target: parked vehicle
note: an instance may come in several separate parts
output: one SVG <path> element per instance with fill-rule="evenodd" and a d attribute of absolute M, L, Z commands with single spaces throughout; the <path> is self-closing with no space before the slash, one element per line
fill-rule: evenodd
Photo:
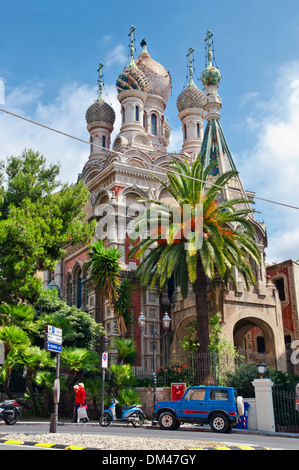
<path fill-rule="evenodd" d="M 203 424 L 209 424 L 212 430 L 219 433 L 230 432 L 240 419 L 240 416 L 244 415 L 244 406 L 243 397 L 238 397 L 235 389 L 231 387 L 194 386 L 187 389 L 181 400 L 175 401 L 166 401 L 157 403 L 154 411 L 154 421 L 158 422 L 161 429 L 173 430 L 178 429 L 180 425 L 184 423 Z"/>
<path fill-rule="evenodd" d="M 122 407 L 118 406 L 119 402 L 116 399 L 112 398 L 112 402 L 110 406 L 100 417 L 99 424 L 104 427 L 109 426 L 112 421 L 120 421 L 130 423 L 135 427 L 139 427 L 143 425 L 145 416 L 142 410 L 141 405 L 122 406 Z"/>
<path fill-rule="evenodd" d="M 19 404 L 16 401 L 12 400 L 5 400 L 4 402 L 0 403 L 0 419 L 3 419 L 6 424 L 9 425 L 15 425 L 21 413 Z"/>

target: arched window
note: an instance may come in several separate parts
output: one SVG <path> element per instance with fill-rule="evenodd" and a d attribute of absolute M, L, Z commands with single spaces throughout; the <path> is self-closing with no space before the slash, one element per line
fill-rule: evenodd
<path fill-rule="evenodd" d="M 201 137 L 200 136 L 200 127 L 198 122 L 197 124 L 197 138 Z"/>
<path fill-rule="evenodd" d="M 81 308 L 82 304 L 82 273 L 81 269 L 80 269 L 77 274 L 76 285 L 77 283 L 77 295 L 76 304 L 77 308 Z"/>
<path fill-rule="evenodd" d="M 139 106 L 135 106 L 135 120 L 138 121 L 139 121 Z"/>
<path fill-rule="evenodd" d="M 154 114 L 152 114 L 151 117 L 151 134 L 153 135 L 157 135 L 157 116 Z"/>
<path fill-rule="evenodd" d="M 104 136 L 102 136 L 102 147 L 105 148 L 106 148 L 106 137 Z"/>
<path fill-rule="evenodd" d="M 184 138 L 186 141 L 187 137 L 187 128 L 185 124 L 184 126 Z"/>
<path fill-rule="evenodd" d="M 277 278 L 279 279 L 275 279 L 274 281 L 279 294 L 279 298 L 282 302 L 286 300 L 285 290 L 284 279 L 282 278 Z"/>
<path fill-rule="evenodd" d="M 70 307 L 72 303 L 72 285 L 71 276 L 69 275 L 66 282 L 66 297 L 67 303 Z"/>
<path fill-rule="evenodd" d="M 122 120 L 124 124 L 125 122 L 125 109 L 126 108 L 122 107 Z"/>

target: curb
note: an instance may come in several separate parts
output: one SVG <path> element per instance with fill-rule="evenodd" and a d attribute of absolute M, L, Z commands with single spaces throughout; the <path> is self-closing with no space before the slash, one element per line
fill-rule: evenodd
<path fill-rule="evenodd" d="M 103 449 L 88 447 L 84 447 L 68 445 L 57 444 L 47 443 L 43 443 L 30 441 L 26 441 L 10 440 L 0 439 L 0 443 L 3 444 L 18 445 L 23 446 L 42 447 L 55 449 L 66 450 L 103 450 Z"/>
<path fill-rule="evenodd" d="M 17 445 L 24 446 L 41 447 L 54 449 L 65 450 L 93 450 L 113 452 L 113 450 L 96 448 L 90 447 L 84 447 L 68 445 L 56 444 L 40 442 L 25 441 L 11 440 L 0 439 L 0 443 L 2 444 Z M 257 447 L 241 445 L 239 446 L 223 446 L 200 448 L 191 448 L 187 450 L 193 451 L 204 450 L 214 450 L 218 451 L 229 450 L 270 450 L 270 448 Z"/>

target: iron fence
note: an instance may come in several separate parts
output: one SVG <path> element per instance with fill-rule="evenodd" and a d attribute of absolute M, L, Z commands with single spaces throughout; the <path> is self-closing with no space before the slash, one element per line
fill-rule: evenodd
<path fill-rule="evenodd" d="M 299 414 L 296 408 L 296 394 L 291 392 L 273 389 L 273 401 L 274 413 L 276 432 L 284 432 L 299 433 Z"/>

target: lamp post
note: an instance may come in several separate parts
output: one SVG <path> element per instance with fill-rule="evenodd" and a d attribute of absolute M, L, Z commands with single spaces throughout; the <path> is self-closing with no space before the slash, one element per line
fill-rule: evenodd
<path fill-rule="evenodd" d="M 146 338 L 153 338 L 153 380 L 154 390 L 153 405 L 155 411 L 156 401 L 156 390 L 157 386 L 156 365 L 156 340 L 157 336 L 160 339 L 167 335 L 171 320 L 167 312 L 165 314 L 162 320 L 162 324 L 164 329 L 165 329 L 165 333 L 159 336 L 156 329 L 155 320 L 152 321 L 152 331 L 150 335 L 147 335 L 144 333 L 146 320 L 142 312 L 141 312 L 138 320 L 139 326 L 141 330 L 142 335 Z M 154 424 L 154 421 L 151 423 Z"/>
<path fill-rule="evenodd" d="M 266 369 L 267 367 L 265 363 L 261 362 L 258 365 L 257 363 L 257 368 L 261 379 L 263 379 L 264 373 L 265 375 Z"/>

